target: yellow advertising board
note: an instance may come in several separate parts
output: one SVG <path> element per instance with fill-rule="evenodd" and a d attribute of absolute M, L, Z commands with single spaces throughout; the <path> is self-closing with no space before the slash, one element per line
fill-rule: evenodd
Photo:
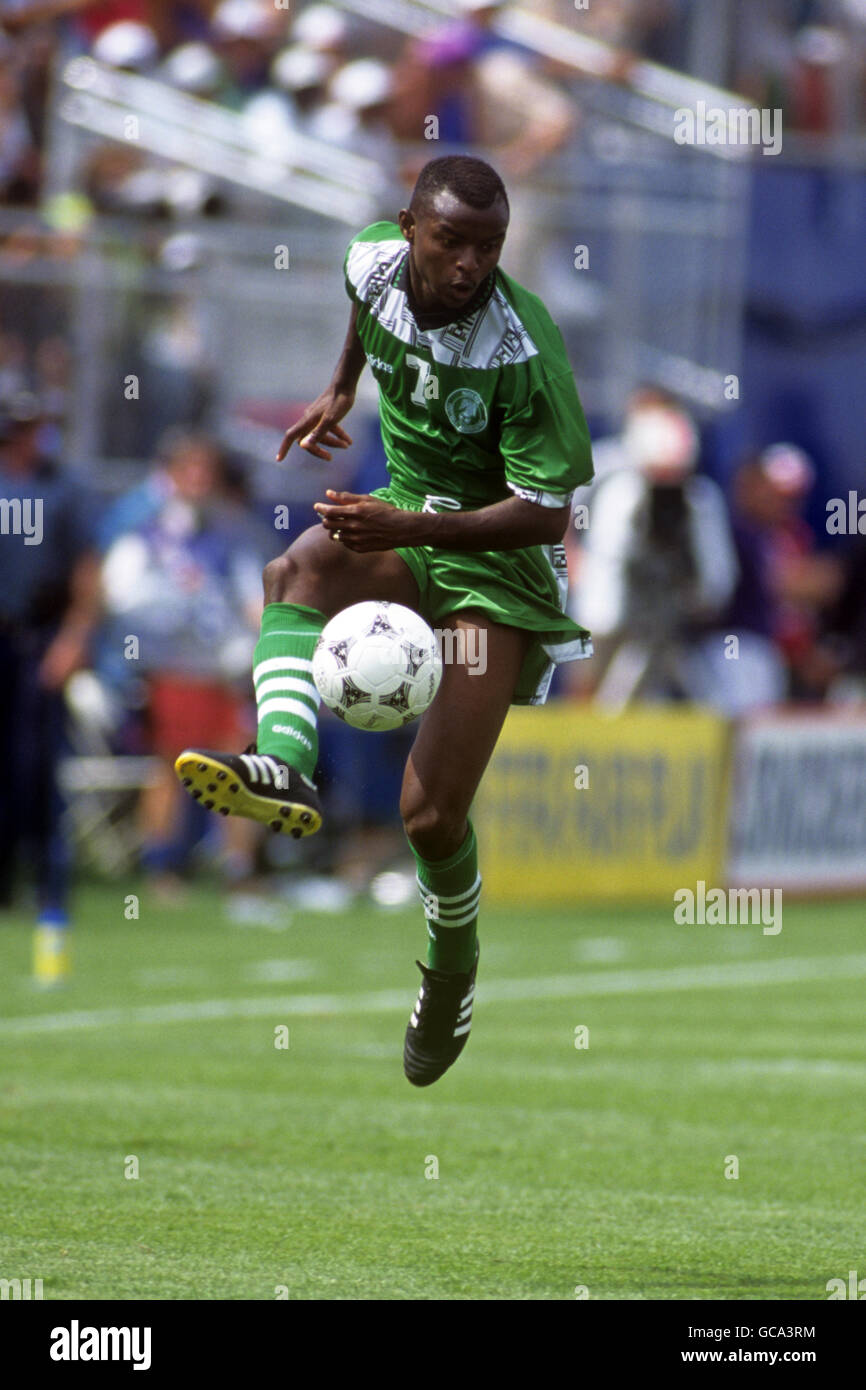
<path fill-rule="evenodd" d="M 686 706 L 648 706 L 610 715 L 577 702 L 561 701 L 537 708 L 512 708 L 472 811 L 480 845 L 485 897 L 504 903 L 562 903 L 595 900 L 644 900 L 669 898 L 675 889 L 702 879 L 715 885 L 723 882 L 728 814 L 728 724 L 710 711 Z"/>

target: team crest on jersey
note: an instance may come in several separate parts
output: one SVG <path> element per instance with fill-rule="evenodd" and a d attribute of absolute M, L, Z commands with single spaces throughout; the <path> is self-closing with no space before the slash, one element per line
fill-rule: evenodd
<path fill-rule="evenodd" d="M 488 422 L 487 410 L 483 400 L 476 391 L 466 388 L 460 388 L 451 392 L 445 401 L 445 411 L 454 428 L 462 434 L 474 434 L 483 430 Z"/>

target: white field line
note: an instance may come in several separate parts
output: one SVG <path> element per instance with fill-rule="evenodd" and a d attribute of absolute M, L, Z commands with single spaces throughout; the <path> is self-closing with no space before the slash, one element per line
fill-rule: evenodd
<path fill-rule="evenodd" d="M 689 990 L 771 986 L 780 984 L 866 977 L 866 953 L 841 956 L 788 958 L 770 962 L 738 962 L 711 966 L 621 971 L 601 971 L 577 975 L 558 975 L 525 979 L 489 980 L 479 983 L 479 998 L 483 1004 L 568 999 L 579 1001 L 591 996 L 662 993 Z M 117 1008 L 71 1011 L 0 1020 L 0 1037 L 76 1030 L 240 1018 L 383 1013 L 411 1009 L 414 993 L 410 984 L 405 989 L 353 994 L 274 995 L 217 999 Z"/>
<path fill-rule="evenodd" d="M 728 1084 L 736 1075 L 742 1078 L 759 1076 L 769 1079 L 794 1080 L 799 1082 L 805 1074 L 826 1080 L 866 1081 L 866 1063 L 843 1060 L 814 1058 L 736 1058 L 723 1061 L 698 1062 L 696 1075 L 707 1080 L 721 1080 Z"/>

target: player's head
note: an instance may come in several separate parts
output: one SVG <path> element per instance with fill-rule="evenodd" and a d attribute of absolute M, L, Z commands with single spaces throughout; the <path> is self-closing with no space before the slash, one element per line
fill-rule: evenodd
<path fill-rule="evenodd" d="M 469 301 L 498 262 L 508 226 L 509 208 L 506 190 L 499 175 L 485 161 L 469 156 L 447 156 L 430 161 L 420 172 L 409 206 L 399 214 L 400 229 L 410 245 L 412 285 L 424 308 L 459 308 Z"/>

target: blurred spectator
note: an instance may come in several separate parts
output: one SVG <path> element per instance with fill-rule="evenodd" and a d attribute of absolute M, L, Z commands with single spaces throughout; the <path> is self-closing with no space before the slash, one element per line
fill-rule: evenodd
<path fill-rule="evenodd" d="M 815 134 L 828 134 L 852 128 L 862 102 L 863 66 L 843 29 L 820 25 L 808 25 L 797 33 L 794 46 L 795 59 L 789 117 L 796 128 Z"/>
<path fill-rule="evenodd" d="M 577 109 L 568 96 L 557 86 L 539 74 L 532 62 L 516 51 L 494 49 L 480 56 L 475 65 L 474 74 L 478 100 L 478 136 L 480 145 L 496 158 L 505 177 L 512 181 L 528 178 L 545 159 L 562 149 L 573 134 L 577 123 Z"/>
<path fill-rule="evenodd" d="M 729 85 L 751 98 L 757 106 L 782 107 L 787 127 L 818 134 L 852 133 L 863 129 L 866 106 L 866 7 L 859 0 L 765 0 L 761 5 L 739 5 L 736 25 L 731 28 L 732 63 L 726 77 Z"/>
<path fill-rule="evenodd" d="M 215 48 L 227 74 L 227 82 L 222 91 L 223 104 L 239 109 L 249 97 L 268 88 L 270 64 L 284 35 L 288 13 L 260 0 L 222 0 L 211 17 Z"/>
<path fill-rule="evenodd" d="M 0 199 L 7 202 L 22 202 L 32 198 L 36 188 L 37 170 L 37 155 L 26 113 L 22 101 L 20 82 L 14 67 L 11 45 L 0 34 Z"/>
<path fill-rule="evenodd" d="M 159 68 L 158 76 L 172 87 L 204 100 L 219 100 L 222 89 L 227 80 L 225 68 L 211 46 L 201 41 L 184 43 L 170 51 Z"/>
<path fill-rule="evenodd" d="M 156 35 L 148 25 L 129 20 L 125 20 L 106 27 L 95 40 L 92 49 L 92 56 L 99 62 L 118 70 L 137 73 L 147 73 L 155 67 L 159 57 L 159 45 Z"/>
<path fill-rule="evenodd" d="M 761 704 L 789 696 L 815 698 L 823 694 L 829 674 L 818 642 L 821 614 L 837 598 L 841 585 L 840 565 L 832 555 L 816 552 L 814 534 L 802 516 L 815 477 L 812 463 L 802 450 L 791 444 L 776 444 L 741 463 L 733 481 L 733 524 L 741 577 L 723 621 L 727 632 L 740 636 L 740 652 L 746 642 L 753 668 L 752 691 L 764 690 Z"/>
<path fill-rule="evenodd" d="M 283 118 L 287 126 L 298 130 L 303 134 L 315 135 L 315 122 L 318 111 L 327 103 L 327 82 L 333 67 L 327 56 L 300 44 L 293 44 L 283 49 L 274 60 L 271 70 L 271 76 L 283 99 Z"/>
<path fill-rule="evenodd" d="M 143 791 L 140 811 L 144 867 L 160 890 L 172 893 L 191 849 L 184 818 L 187 803 L 173 772 L 174 758 L 191 740 L 209 746 L 244 747 L 255 734 L 249 706 L 249 669 L 261 611 L 261 573 L 267 548 L 256 549 L 243 511 L 226 496 L 224 466 L 218 447 L 204 434 L 178 433 L 167 442 L 164 463 L 131 498 L 121 499 L 117 516 L 106 518 L 105 535 L 112 535 L 124 521 L 129 527 L 111 543 L 102 568 L 106 605 L 112 620 L 107 642 L 116 657 L 120 652 L 146 682 L 151 749 L 163 762 L 162 776 Z M 250 873 L 256 827 L 238 818 L 226 823 L 224 870 L 234 880 Z"/>
<path fill-rule="evenodd" d="M 593 442 L 593 459 L 597 479 L 617 469 L 640 467 L 646 454 L 649 438 L 660 421 L 663 430 L 668 417 L 663 412 L 678 405 L 675 396 L 665 388 L 655 382 L 642 382 L 633 388 L 627 397 L 622 430 L 618 435 L 604 436 Z"/>
<path fill-rule="evenodd" d="M 596 698 L 618 708 L 639 695 L 700 698 L 690 653 L 729 598 L 737 578 L 737 565 L 724 499 L 713 480 L 695 473 L 699 437 L 690 416 L 682 407 L 660 404 L 645 410 L 640 439 L 634 439 L 628 466 L 607 471 L 596 486 L 580 562 L 574 606 L 576 619 L 594 631 L 603 672 Z"/>
<path fill-rule="evenodd" d="M 436 138 L 444 143 L 478 145 L 498 164 L 504 177 L 513 181 L 526 178 L 542 160 L 562 148 L 575 128 L 576 110 L 568 95 L 541 74 L 535 57 L 499 37 L 491 27 L 504 0 L 461 0 L 461 17 L 408 44 L 394 79 L 394 129 L 402 139 L 416 141 L 429 138 L 424 129 L 431 115 L 436 118 Z"/>
<path fill-rule="evenodd" d="M 472 5 L 467 1 L 463 14 L 433 30 L 430 34 L 409 41 L 395 70 L 395 129 L 399 137 L 407 141 L 418 141 L 425 137 L 425 124 L 431 115 L 437 119 L 436 137 L 447 144 L 475 144 L 478 137 L 478 119 L 473 82 L 473 64 L 482 53 L 501 42 L 489 27 L 499 9 L 499 4 Z"/>
<path fill-rule="evenodd" d="M 329 76 L 350 58 L 351 23 L 346 14 L 327 4 L 314 3 L 304 7 L 293 21 L 290 32 L 292 42 L 325 57 Z"/>
<path fill-rule="evenodd" d="M 396 156 L 396 147 L 390 128 L 390 117 L 392 101 L 392 76 L 389 68 L 383 63 L 370 59 L 359 59 L 340 68 L 329 82 L 329 102 L 318 111 L 308 126 L 308 132 L 318 138 L 376 161 L 384 172 L 393 166 Z"/>
<path fill-rule="evenodd" d="M 841 592 L 827 615 L 821 648 L 834 667 L 828 693 L 832 703 L 851 703 L 866 704 L 866 575 L 866 537 L 857 537 L 848 548 L 843 560 Z"/>
<path fill-rule="evenodd" d="M 70 12 L 70 18 L 67 26 L 76 39 L 76 46 L 92 51 L 94 44 L 105 31 L 123 23 L 130 23 L 149 26 L 167 10 L 175 9 L 179 11 L 188 8 L 183 3 L 171 7 L 160 0 L 68 0 L 68 4 L 61 0 L 45 0 L 45 7 L 52 7 L 61 15 L 65 9 Z M 36 6 L 40 6 L 43 0 L 35 0 Z"/>
<path fill-rule="evenodd" d="M 211 16 L 215 6 L 215 0 L 147 0 L 142 7 L 148 23 L 157 35 L 161 52 L 165 53 L 180 44 L 207 41 L 211 34 Z"/>
<path fill-rule="evenodd" d="M 27 389 L 27 349 L 24 340 L 16 333 L 0 333 L 0 403 L 7 402 L 14 396 Z"/>
<path fill-rule="evenodd" d="M 64 685 L 70 675 L 85 664 L 99 609 L 98 563 L 93 542 L 93 502 L 80 486 L 61 474 L 40 452 L 41 407 L 36 396 L 19 395 L 6 405 L 0 431 L 0 484 L 2 532 L 0 545 L 0 735 L 4 773 L 0 804 L 0 902 L 8 906 L 13 899 L 16 869 L 29 867 L 36 887 L 38 920 L 34 954 L 35 977 L 42 984 L 58 983 L 69 970 L 67 938 L 68 916 L 69 855 L 63 832 L 58 767 L 64 748 Z"/>
<path fill-rule="evenodd" d="M 143 397 L 154 403 L 148 409 L 148 417 L 135 420 L 139 450 L 150 455 L 168 427 L 175 424 L 199 426 L 205 418 L 211 395 L 211 352 L 214 346 L 207 341 L 206 322 L 201 303 L 193 296 L 178 294 L 158 304 L 148 323 L 139 326 Z"/>

